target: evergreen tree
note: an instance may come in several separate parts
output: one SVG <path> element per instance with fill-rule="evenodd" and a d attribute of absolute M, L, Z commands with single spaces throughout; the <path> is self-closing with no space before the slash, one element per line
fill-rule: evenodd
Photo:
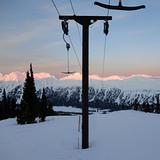
<path fill-rule="evenodd" d="M 16 101 L 13 97 L 10 101 L 10 118 L 14 118 L 16 115 Z"/>
<path fill-rule="evenodd" d="M 2 98 L 2 119 L 5 119 L 9 117 L 9 107 L 8 106 L 6 93 L 5 89 L 3 89 Z"/>
<path fill-rule="evenodd" d="M 3 110 L 2 105 L 2 101 L 0 101 L 0 120 L 4 119 L 3 118 L 3 112 L 2 114 Z"/>
<path fill-rule="evenodd" d="M 159 95 L 156 96 L 156 102 L 157 100 L 156 105 L 156 113 L 160 113 L 160 104 Z"/>
<path fill-rule="evenodd" d="M 35 86 L 33 73 L 32 64 L 30 64 L 30 74 L 27 70 L 26 77 L 23 90 L 23 94 L 21 103 L 21 107 L 19 111 L 18 112 L 17 119 L 17 123 L 23 124 L 26 123 L 34 123 L 35 121 L 36 116 L 38 115 L 37 102 L 36 90 Z"/>
<path fill-rule="evenodd" d="M 11 110 L 11 99 L 8 95 L 6 101 L 6 107 L 5 105 L 6 111 L 7 118 L 10 118 Z"/>
<path fill-rule="evenodd" d="M 44 87 L 43 90 L 42 95 L 40 108 L 39 113 L 39 117 L 41 121 L 45 121 L 45 119 L 47 115 L 47 99 Z"/>
<path fill-rule="evenodd" d="M 16 102 L 13 98 L 12 100 L 9 96 L 8 97 L 4 88 L 2 95 L 2 101 L 0 101 L 0 120 L 3 119 L 11 118 L 15 117 L 15 116 L 16 112 L 15 114 L 16 106 Z"/>
<path fill-rule="evenodd" d="M 137 110 L 138 110 L 139 103 L 138 102 L 138 98 L 140 97 L 137 97 L 134 102 L 134 108 L 132 109 Z"/>
<path fill-rule="evenodd" d="M 30 98 L 31 102 L 31 105 L 33 109 L 33 113 L 35 117 L 37 117 L 39 112 L 39 106 L 37 97 L 36 92 L 36 90 L 34 78 L 32 66 L 32 64 L 30 64 L 30 93 L 32 96 L 31 97 L 33 98 Z"/>

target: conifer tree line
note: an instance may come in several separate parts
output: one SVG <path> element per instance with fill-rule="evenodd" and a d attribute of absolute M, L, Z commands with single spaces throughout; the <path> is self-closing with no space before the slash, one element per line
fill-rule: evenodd
<path fill-rule="evenodd" d="M 2 95 L 2 100 L 0 102 L 0 120 L 6 119 L 9 118 L 14 118 L 16 115 L 16 101 L 15 99 L 10 97 L 6 95 L 6 91 L 4 88 Z"/>
<path fill-rule="evenodd" d="M 46 116 L 49 115 L 54 115 L 54 112 L 47 99 L 45 89 L 43 89 L 42 95 L 41 97 L 37 97 L 33 71 L 32 66 L 32 64 L 30 64 L 30 68 L 29 71 L 27 71 L 23 89 L 23 93 L 21 101 L 21 103 L 17 105 L 15 99 L 8 96 L 7 96 L 5 88 L 3 91 L 2 98 L 2 99 L 0 102 L 0 120 L 4 119 L 17 117 L 17 124 L 24 124 L 35 123 L 37 118 L 41 121 L 45 121 Z"/>
<path fill-rule="evenodd" d="M 151 103 L 153 104 L 149 104 L 149 102 L 147 100 L 145 101 L 141 104 L 138 102 L 138 99 L 139 97 L 136 98 L 133 105 L 133 109 L 136 110 L 142 111 L 145 112 L 156 113 L 160 114 L 160 95 L 157 94 L 155 98 L 155 104 Z"/>

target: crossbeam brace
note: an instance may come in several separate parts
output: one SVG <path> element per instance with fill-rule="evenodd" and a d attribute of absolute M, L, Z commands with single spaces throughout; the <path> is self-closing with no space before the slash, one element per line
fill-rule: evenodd
<path fill-rule="evenodd" d="M 97 21 L 98 20 L 102 20 L 107 21 L 108 20 L 112 20 L 112 17 L 110 16 L 80 16 L 72 15 L 74 16 L 70 15 L 62 15 L 64 16 L 59 16 L 59 19 L 62 20 L 74 20 L 78 23 L 82 25 L 86 25 L 85 24 L 89 25 Z"/>

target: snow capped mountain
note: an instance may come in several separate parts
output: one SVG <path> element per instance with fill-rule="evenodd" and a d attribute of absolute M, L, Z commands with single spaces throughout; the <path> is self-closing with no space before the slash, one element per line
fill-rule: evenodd
<path fill-rule="evenodd" d="M 25 79 L 25 73 L 23 72 L 12 72 L 8 74 L 6 74 L 4 75 L 0 73 L 0 81 L 21 81 Z"/>
<path fill-rule="evenodd" d="M 89 86 L 90 84 L 89 94 L 89 101 L 92 106 L 96 104 L 96 106 L 115 105 L 115 104 L 122 105 L 129 105 L 134 103 L 135 99 L 138 99 L 139 103 L 147 102 L 151 104 L 156 103 L 156 96 L 160 94 L 160 77 L 156 77 L 145 75 L 134 75 L 127 77 L 114 76 L 106 77 L 102 78 L 96 75 L 90 75 L 90 79 Z M 48 97 L 53 104 L 58 105 L 72 105 L 79 106 L 81 102 L 81 88 L 82 84 L 81 77 L 82 77 L 80 73 L 75 73 L 66 77 L 58 79 L 54 76 L 48 73 L 40 73 L 34 73 L 36 87 L 37 91 L 37 95 L 40 96 L 44 87 Z M 19 103 L 22 95 L 24 79 L 25 79 L 25 73 L 16 72 L 12 72 L 11 74 L 5 75 L 0 74 L 0 98 L 5 87 L 7 93 L 11 96 L 15 97 Z"/>
<path fill-rule="evenodd" d="M 20 81 L 24 81 L 25 79 L 26 73 L 22 72 L 15 71 L 17 72 L 12 72 L 8 74 L 2 75 L 4 74 L 0 73 L 0 81 L 18 81 L 16 82 Z M 43 79 L 50 78 L 57 79 L 49 73 L 42 72 L 40 73 L 35 73 L 34 75 L 35 79 Z"/>
<path fill-rule="evenodd" d="M 122 77 L 115 75 L 107 77 L 105 77 L 103 78 L 97 75 L 90 75 L 89 78 L 91 80 L 123 80 L 123 77 Z M 79 73 L 76 73 L 72 74 L 68 76 L 61 78 L 61 80 L 82 80 L 82 75 Z"/>
<path fill-rule="evenodd" d="M 52 79 L 56 79 L 55 76 L 54 76 L 49 73 L 42 72 L 40 73 L 35 73 L 34 75 L 35 79 L 47 79 L 51 78 Z"/>

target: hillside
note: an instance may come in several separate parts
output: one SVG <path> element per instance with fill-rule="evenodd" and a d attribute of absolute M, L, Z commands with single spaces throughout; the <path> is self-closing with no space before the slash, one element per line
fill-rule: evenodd
<path fill-rule="evenodd" d="M 1 159 L 6 160 L 45 160 L 91 160 L 89 159 L 95 160 L 99 159 L 100 160 L 108 159 L 109 160 L 154 160 L 159 160 L 160 156 L 159 157 L 160 139 L 159 137 L 160 133 L 160 116 L 157 114 L 146 113 L 133 111 L 121 111 L 117 112 L 113 112 L 108 114 L 104 114 L 96 113 L 90 116 L 90 148 L 86 150 L 82 150 L 78 148 L 78 138 L 79 134 L 77 130 L 78 122 L 78 116 L 48 117 L 46 122 L 42 123 L 33 124 L 27 125 L 16 125 L 16 119 L 11 119 L 0 121 L 0 155 Z"/>

